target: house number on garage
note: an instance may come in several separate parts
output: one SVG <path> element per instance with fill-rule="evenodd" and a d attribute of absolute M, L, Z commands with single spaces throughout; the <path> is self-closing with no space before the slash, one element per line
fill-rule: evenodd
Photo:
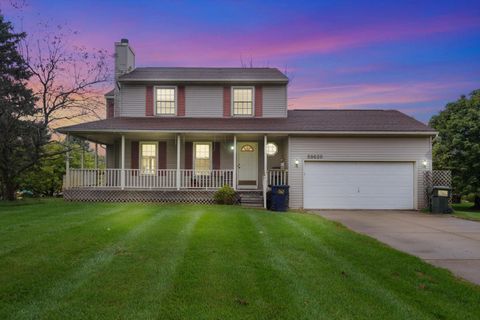
<path fill-rule="evenodd" d="M 307 159 L 311 159 L 309 160 L 316 159 L 314 160 L 319 159 L 323 159 L 323 155 L 321 154 L 308 154 L 307 157 Z"/>

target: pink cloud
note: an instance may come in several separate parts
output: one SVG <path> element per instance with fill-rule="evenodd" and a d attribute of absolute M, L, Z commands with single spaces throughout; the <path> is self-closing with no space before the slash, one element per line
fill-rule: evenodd
<path fill-rule="evenodd" d="M 299 88 L 291 87 L 289 99 L 289 108 L 293 109 L 300 108 L 317 108 L 336 109 L 351 108 L 374 107 L 380 108 L 384 105 L 401 105 L 413 103 L 422 103 L 451 97 L 451 91 L 457 92 L 468 86 L 474 87 L 476 83 L 468 82 L 456 82 L 453 84 L 450 82 L 425 82 L 423 83 L 389 84 L 367 84 L 323 87 Z"/>
<path fill-rule="evenodd" d="M 189 37 L 176 39 L 174 46 L 160 46 L 162 39 L 157 37 L 156 43 L 152 42 L 143 43 L 139 45 L 142 53 L 148 61 L 176 62 L 181 61 L 230 61 L 237 59 L 241 55 L 258 59 L 265 59 L 303 54 L 320 53 L 328 53 L 368 44 L 401 40 L 416 39 L 427 36 L 457 31 L 480 26 L 480 20 L 471 16 L 448 16 L 444 17 L 436 17 L 429 20 L 412 21 L 408 23 L 388 22 L 381 24 L 348 28 L 334 32 L 314 29 L 305 32 L 302 25 L 294 25 L 287 23 L 289 30 L 283 30 L 285 26 L 269 26 L 253 33 L 225 35 L 196 32 L 194 38 Z"/>

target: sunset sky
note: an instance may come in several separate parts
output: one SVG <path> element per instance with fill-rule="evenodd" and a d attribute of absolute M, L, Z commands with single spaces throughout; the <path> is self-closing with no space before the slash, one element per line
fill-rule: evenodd
<path fill-rule="evenodd" d="M 86 1 L 26 0 L 26 6 L 19 10 L 12 7 L 9 0 L 0 0 L 2 12 L 18 29 L 28 32 L 35 29 L 36 23 L 47 21 L 60 24 L 66 23 L 79 33 L 70 40 L 75 44 L 113 51 L 113 42 L 127 37 L 136 51 L 137 66 L 241 66 L 241 61 L 253 61 L 254 66 L 278 67 L 290 77 L 289 108 L 318 108 L 399 109 L 425 122 L 449 101 L 480 87 L 480 1 L 307 1 L 214 1 L 210 2 L 192 1 Z"/>

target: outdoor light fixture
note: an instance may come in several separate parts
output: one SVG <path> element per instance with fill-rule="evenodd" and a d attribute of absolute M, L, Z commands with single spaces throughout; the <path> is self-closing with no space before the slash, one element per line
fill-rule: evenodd
<path fill-rule="evenodd" d="M 425 169 L 426 167 L 427 169 L 428 164 L 428 160 L 424 159 L 422 163 Z"/>
<path fill-rule="evenodd" d="M 233 145 L 229 148 L 233 151 L 234 150 L 234 146 Z"/>
<path fill-rule="evenodd" d="M 299 160 L 295 160 L 295 167 L 298 168 L 299 164 Z"/>

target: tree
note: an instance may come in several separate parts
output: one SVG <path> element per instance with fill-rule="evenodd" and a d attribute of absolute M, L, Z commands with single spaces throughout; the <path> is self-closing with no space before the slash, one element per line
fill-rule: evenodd
<path fill-rule="evenodd" d="M 94 117 L 101 118 L 100 112 L 104 112 L 104 93 L 106 89 L 106 85 L 111 83 L 111 78 L 109 66 L 109 56 L 105 50 L 90 50 L 81 46 L 70 45 L 68 41 L 77 33 L 64 26 L 53 27 L 45 23 L 41 23 L 38 27 L 38 33 L 29 36 L 23 43 L 23 51 L 28 68 L 32 75 L 29 83 L 38 101 L 36 105 L 39 116 L 45 127 L 53 127 L 64 121 L 83 117 L 87 119 Z"/>
<path fill-rule="evenodd" d="M 4 16 L 0 15 L 0 180 L 2 184 L 2 191 L 3 199 L 14 200 L 19 175 L 30 167 L 37 163 L 41 155 L 41 149 L 48 139 L 46 131 L 43 125 L 35 120 L 36 113 L 34 96 L 31 90 L 26 86 L 31 74 L 25 61 L 18 50 L 19 43 L 25 37 L 25 33 L 14 33 L 11 23 L 4 20 Z"/>
<path fill-rule="evenodd" d="M 44 158 L 35 166 L 30 169 L 26 174 L 22 175 L 19 185 L 20 189 L 32 191 L 35 195 L 50 196 L 57 194 L 62 191 L 63 177 L 65 174 L 65 166 L 64 141 L 54 141 L 44 147 L 46 153 L 55 155 Z M 70 148 L 70 162 L 73 167 L 80 168 L 83 156 L 85 168 L 94 168 L 95 164 L 95 158 L 94 151 L 88 148 L 90 146 L 83 141 L 71 139 Z M 104 161 L 103 157 L 99 156 L 99 160 L 100 168 L 104 167 Z"/>
<path fill-rule="evenodd" d="M 456 191 L 464 194 L 475 193 L 475 208 L 480 210 L 480 90 L 476 90 L 471 93 L 469 97 L 463 96 L 455 102 L 448 103 L 443 111 L 431 118 L 430 126 L 440 132 L 434 143 L 433 152 L 434 163 L 437 168 L 444 169 L 448 169 L 452 171 L 453 186 Z"/>

